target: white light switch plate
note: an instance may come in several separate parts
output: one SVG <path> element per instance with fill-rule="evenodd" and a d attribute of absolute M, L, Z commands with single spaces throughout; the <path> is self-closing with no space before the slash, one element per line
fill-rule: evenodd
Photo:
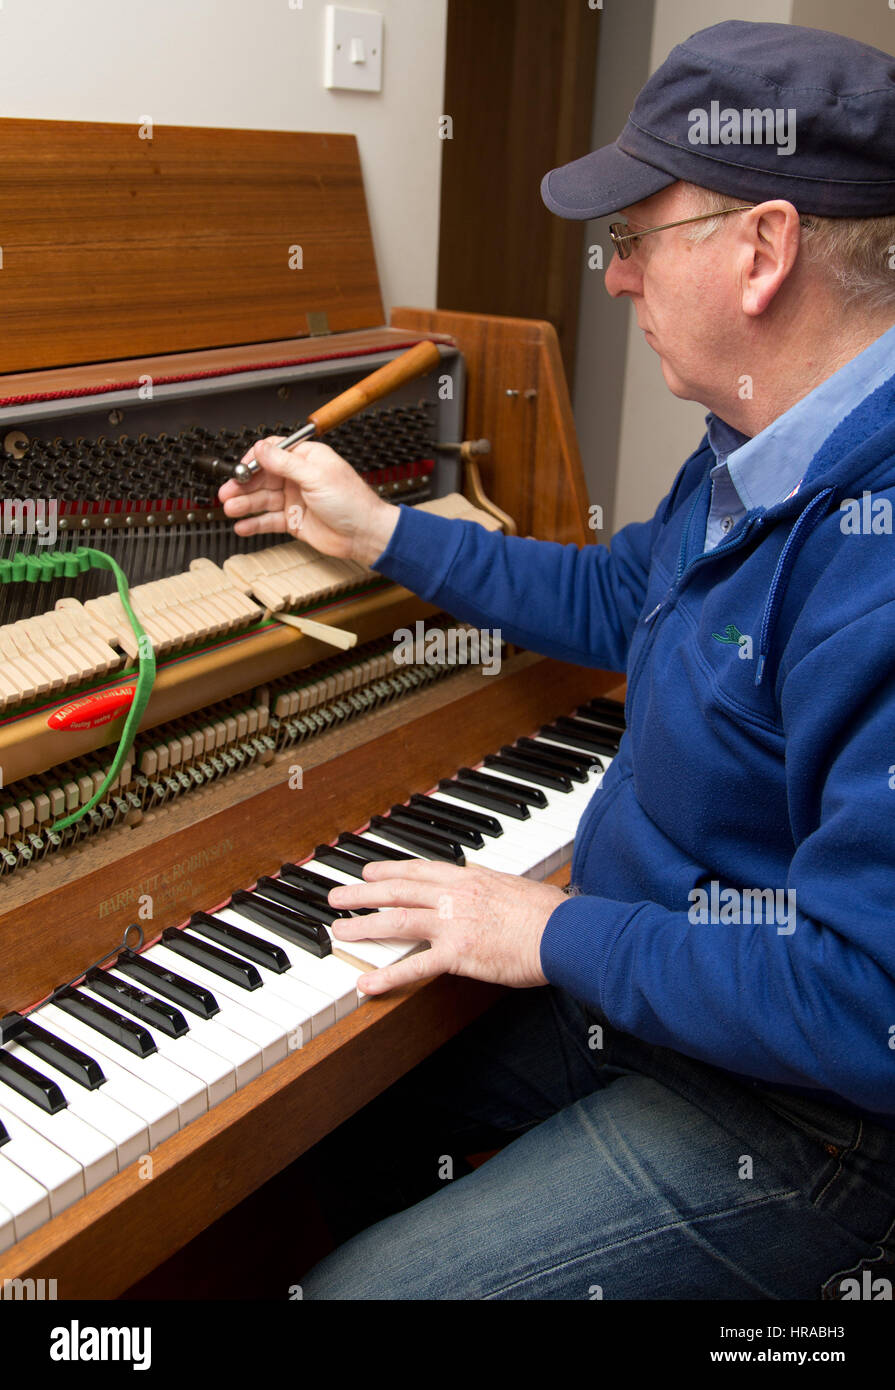
<path fill-rule="evenodd" d="M 347 89 L 363 91 L 381 91 L 382 81 L 383 18 L 380 13 L 363 10 L 354 10 L 327 4 L 325 18 L 325 86 L 329 89 Z"/>

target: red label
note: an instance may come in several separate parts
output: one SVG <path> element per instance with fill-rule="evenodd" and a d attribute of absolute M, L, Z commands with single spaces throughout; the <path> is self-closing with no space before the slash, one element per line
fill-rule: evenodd
<path fill-rule="evenodd" d="M 110 722 L 128 710 L 134 698 L 135 685 L 124 685 L 108 691 L 85 696 L 59 708 L 47 719 L 49 728 L 80 731 L 92 729 Z"/>

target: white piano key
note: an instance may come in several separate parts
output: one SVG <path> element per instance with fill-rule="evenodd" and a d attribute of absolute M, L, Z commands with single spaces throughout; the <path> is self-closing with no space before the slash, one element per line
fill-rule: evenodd
<path fill-rule="evenodd" d="M 169 1077 L 166 1068 L 159 1069 L 153 1064 L 160 1060 L 156 1054 L 142 1059 L 52 1004 L 41 1008 L 40 1022 L 62 1038 L 89 1052 L 99 1060 L 107 1077 L 107 1084 L 114 1080 L 110 1067 L 115 1066 L 115 1076 L 128 1105 L 148 1121 L 151 1141 L 155 1144 L 177 1132 L 184 1121 L 177 1097 L 164 1087 Z"/>
<path fill-rule="evenodd" d="M 263 1011 L 263 1000 L 256 997 L 263 994 L 263 988 L 254 992 L 240 991 L 243 998 L 236 1000 L 227 987 L 227 981 L 162 945 L 155 945 L 144 953 L 145 957 L 166 969 L 175 971 L 190 981 L 210 989 L 218 1003 L 220 1010 L 213 1021 L 254 1044 L 261 1054 L 264 1070 L 287 1056 L 289 1027 Z M 252 1008 L 257 999 L 258 1009 Z"/>
<path fill-rule="evenodd" d="M 119 1171 L 115 1143 L 67 1107 L 51 1114 L 0 1081 L 0 1106 L 17 1116 L 33 1130 L 54 1144 L 80 1165 L 84 1173 L 85 1191 L 91 1191 Z M 68 1100 L 68 1090 L 63 1088 L 63 1094 Z M 36 1069 L 46 1074 L 39 1065 Z"/>
<path fill-rule="evenodd" d="M 522 821 L 463 799 L 448 792 L 433 789 L 427 794 L 437 801 L 442 801 L 456 809 L 475 810 L 493 817 L 503 829 L 501 837 L 486 837 L 486 842 L 498 845 L 500 854 L 513 858 L 517 865 L 516 872 L 521 876 L 532 874 L 532 870 L 543 863 L 545 856 L 540 847 L 539 825 L 533 817 Z M 555 847 L 551 847 L 547 852 L 548 856 Z"/>
<path fill-rule="evenodd" d="M 0 1103 L 0 1119 L 10 1136 L 10 1141 L 3 1146 L 2 1155 L 43 1186 L 47 1191 L 52 1216 L 56 1216 L 85 1194 L 84 1169 L 77 1161 L 35 1131 Z"/>
<path fill-rule="evenodd" d="M 140 1059 L 123 1047 L 119 1049 L 123 1055 L 134 1059 L 135 1065 L 141 1069 L 138 1073 L 175 1101 L 178 1105 L 181 1127 L 207 1111 L 207 1095 L 205 1087 L 190 1073 L 184 1071 L 156 1053 Z M 83 1047 L 93 1046 L 99 1057 L 101 1048 L 105 1050 L 100 1055 L 107 1055 L 109 1048 L 118 1048 L 119 1044 L 111 1042 L 81 1020 L 66 1014 L 70 1028 L 81 1038 Z M 103 999 L 104 1006 L 121 1016 L 122 1012 Z M 127 1065 L 122 1058 L 122 1065 Z"/>
<path fill-rule="evenodd" d="M 335 1006 L 332 999 L 300 978 L 291 967 L 283 972 L 270 971 L 255 963 L 267 987 L 294 1003 L 303 1020 L 302 1027 L 310 1029 L 309 1038 L 316 1037 L 335 1022 Z M 294 955 L 302 949 L 285 940 L 265 935 L 244 918 L 240 925 L 268 944 L 273 940 L 285 951 L 291 962 Z M 224 923 L 227 919 L 220 911 L 212 914 Z M 234 953 L 238 955 L 238 946 L 234 944 Z M 208 940 L 195 932 L 199 939 Z M 230 926 L 238 924 L 229 921 Z"/>
<path fill-rule="evenodd" d="M 558 844 L 562 835 L 567 834 L 571 825 L 576 824 L 578 817 L 570 817 L 565 803 L 573 795 L 546 788 L 536 783 L 521 772 L 517 774 L 515 769 L 512 774 L 506 771 L 481 765 L 475 769 L 500 782 L 513 783 L 530 790 L 543 793 L 547 801 L 546 806 L 529 805 L 531 822 L 541 827 L 550 827 L 557 832 L 555 837 Z"/>
<path fill-rule="evenodd" d="M 481 767 L 480 770 L 500 781 L 504 781 L 544 792 L 548 803 L 546 807 L 530 806 L 530 823 L 536 830 L 530 842 L 537 857 L 526 870 L 529 877 L 543 878 L 562 867 L 571 857 L 579 816 L 572 805 L 568 807 L 559 804 L 560 798 L 564 801 L 572 794 L 545 789 L 522 775 L 510 774 L 494 769 Z"/>
<path fill-rule="evenodd" d="M 601 785 L 605 770 L 612 761 L 609 757 L 599 758 L 595 755 L 580 754 L 581 761 L 585 766 L 587 780 L 583 783 L 573 783 L 572 795 L 578 803 L 583 803 L 581 813 L 593 794 Z M 574 754 L 574 750 L 538 736 L 532 740 L 542 746 L 545 755 L 549 756 L 554 749 L 557 753 Z"/>
<path fill-rule="evenodd" d="M 216 911 L 215 915 L 235 926 L 251 932 L 265 940 L 285 947 L 290 957 L 293 973 L 331 1000 L 338 1020 L 353 1012 L 367 997 L 358 990 L 357 981 L 365 972 L 332 955 L 319 959 L 293 943 L 288 942 L 268 929 L 240 915 L 237 908 L 223 908 Z"/>
<path fill-rule="evenodd" d="M 16 1232 L 13 1214 L 0 1202 L 0 1254 L 16 1242 Z M 0 1183 L 2 1183 L 2 1177 L 0 1177 Z"/>
<path fill-rule="evenodd" d="M 544 744 L 547 749 L 554 748 L 565 753 L 577 756 L 590 767 L 602 769 L 603 774 L 613 762 L 613 757 L 607 754 L 602 754 L 594 752 L 586 752 L 563 743 L 558 739 L 547 734 L 538 733 L 532 736 L 536 742 Z M 589 773 L 589 778 L 595 776 L 599 779 L 602 774 L 598 771 Z"/>
<path fill-rule="evenodd" d="M 262 1073 L 262 1062 L 259 1049 L 247 1039 L 218 1024 L 215 1019 L 206 1020 L 187 1010 L 182 1010 L 189 1025 L 191 1038 L 209 1051 L 216 1053 L 234 1067 L 237 1090 Z M 171 1065 L 168 1053 L 159 1048 L 158 1061 L 164 1061 L 166 1067 Z M 133 985 L 135 981 L 130 977 L 113 970 L 112 975 Z M 153 990 L 141 984 L 140 988 L 151 994 Z M 184 1072 L 193 1080 L 197 1079 L 192 1072 Z M 156 1036 L 150 1025 L 149 1032 Z M 183 975 L 183 970 L 178 970 L 178 974 Z M 145 1060 L 154 1061 L 154 1057 Z"/>
<path fill-rule="evenodd" d="M 191 1033 L 178 1038 L 172 1038 L 157 1027 L 147 1023 L 144 1019 L 128 1014 L 122 1007 L 122 1012 L 145 1027 L 155 1043 L 160 1054 L 182 1069 L 200 1080 L 206 1086 L 208 1109 L 236 1091 L 236 1080 L 235 1069 L 226 1059 L 195 1042 Z M 82 987 L 87 993 L 96 994 L 90 983 L 86 982 Z M 97 995 L 102 1003 L 108 1002 L 104 997 Z"/>
<path fill-rule="evenodd" d="M 37 1069 L 59 1086 L 69 1103 L 69 1111 L 109 1138 L 115 1146 L 119 1171 L 148 1151 L 149 1139 L 147 1127 L 132 1111 L 126 1108 L 108 1094 L 105 1084 L 93 1090 L 87 1089 L 41 1058 Z M 30 1064 L 35 1065 L 35 1055 L 18 1044 L 11 1044 L 7 1050 Z"/>
<path fill-rule="evenodd" d="M 284 990 L 279 991 L 275 988 L 276 974 L 255 962 L 248 962 L 247 957 L 239 955 L 238 948 L 219 945 L 221 949 L 253 965 L 262 981 L 261 988 L 247 990 L 184 957 L 180 957 L 189 968 L 189 978 L 227 996 L 231 1001 L 259 1014 L 283 1030 L 284 1036 L 290 1039 L 297 1029 L 301 1032 L 301 1042 L 291 1041 L 290 1047 L 302 1046 L 310 1040 L 311 1032 L 307 1011 L 299 1006 L 287 985 Z M 189 932 L 188 937 L 200 944 L 214 944 L 197 935 Z"/>
<path fill-rule="evenodd" d="M 179 1129 L 179 1116 L 175 1102 L 156 1088 L 133 1075 L 108 1055 L 100 1058 L 98 1049 L 95 1054 L 106 1077 L 104 1090 L 120 1104 L 131 1111 L 146 1125 L 150 1147 L 154 1147 Z M 68 1032 L 63 1023 L 57 1023 L 49 1013 L 49 1006 L 40 1010 L 41 1025 L 65 1042 L 84 1048 L 83 1043 Z M 57 1011 L 59 1018 L 68 1017 Z"/>
<path fill-rule="evenodd" d="M 530 854 L 527 848 L 524 853 L 513 846 L 504 849 L 500 840 L 486 838 L 486 845 L 480 850 L 461 844 L 467 866 L 475 865 L 510 874 L 521 875 L 529 866 Z M 431 826 L 431 833 L 446 839 L 451 839 L 450 831 L 446 828 Z M 376 832 L 364 832 L 384 844 L 392 843 L 376 836 Z M 420 829 L 425 833 L 426 827 L 421 825 Z"/>
<path fill-rule="evenodd" d="M 38 1228 L 52 1217 L 48 1190 L 32 1176 L 5 1156 L 10 1147 L 7 1143 L 0 1152 L 0 1200 L 13 1219 L 15 1241 L 20 1240 Z"/>

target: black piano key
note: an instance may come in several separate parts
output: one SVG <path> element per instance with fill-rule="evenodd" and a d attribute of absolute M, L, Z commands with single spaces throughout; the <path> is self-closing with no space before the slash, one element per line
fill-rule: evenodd
<path fill-rule="evenodd" d="M 609 720 L 588 715 L 576 714 L 573 718 L 577 730 L 593 737 L 603 739 L 617 748 L 626 730 Z"/>
<path fill-rule="evenodd" d="M 1 1120 L 0 1123 L 0 1148 L 11 1139 Z"/>
<path fill-rule="evenodd" d="M 54 996 L 53 1002 L 60 1009 L 67 1012 L 98 1032 L 139 1057 L 146 1057 L 157 1051 L 156 1043 L 148 1031 L 139 1024 L 111 1009 L 81 990 L 69 989 Z"/>
<path fill-rule="evenodd" d="M 321 958 L 331 953 L 331 941 L 325 926 L 291 908 L 286 907 L 244 890 L 240 890 L 232 895 L 231 905 L 243 915 L 299 946 L 311 954 Z"/>
<path fill-rule="evenodd" d="M 167 1036 L 177 1039 L 189 1032 L 189 1025 L 183 1014 L 173 1005 L 125 981 L 118 979 L 102 969 L 94 968 L 86 976 L 87 982 L 95 993 L 115 1005 L 124 1012 L 142 1020 Z"/>
<path fill-rule="evenodd" d="M 598 737 L 586 737 L 566 730 L 555 725 L 549 724 L 541 727 L 539 733 L 545 738 L 572 748 L 578 751 L 591 754 L 600 754 L 607 757 L 614 758 L 618 750 L 617 745 Z"/>
<path fill-rule="evenodd" d="M 0 1017 L 0 1045 L 13 1041 L 17 1041 L 19 1035 L 25 1027 L 26 1017 L 18 1012 L 10 1012 Z"/>
<path fill-rule="evenodd" d="M 15 1041 L 80 1085 L 89 1090 L 93 1090 L 104 1084 L 106 1078 L 96 1060 L 70 1043 L 64 1041 L 42 1027 L 32 1018 L 23 1019 L 24 1026 L 16 1035 Z"/>
<path fill-rule="evenodd" d="M 526 820 L 530 818 L 529 806 L 506 796 L 485 789 L 479 786 L 450 779 L 441 779 L 438 785 L 441 791 L 462 801 L 481 806 L 513 819 Z"/>
<path fill-rule="evenodd" d="M 473 849 L 483 849 L 485 844 L 484 837 L 480 831 L 467 828 L 458 821 L 427 812 L 411 806 L 393 805 L 389 813 L 390 818 L 400 824 L 406 825 L 408 829 L 421 828 L 428 828 Z"/>
<path fill-rule="evenodd" d="M 572 789 L 572 781 L 568 775 L 532 759 L 527 759 L 520 753 L 516 755 L 502 752 L 496 755 L 487 755 L 484 761 L 486 766 L 511 776 L 522 776 L 529 781 L 562 794 L 569 794 Z"/>
<path fill-rule="evenodd" d="M 0 1100 L 2 1100 L 2 1088 L 4 1084 L 47 1113 L 55 1114 L 67 1107 L 66 1098 L 57 1084 L 17 1057 L 0 1049 Z"/>
<path fill-rule="evenodd" d="M 397 861 L 406 860 L 412 856 L 396 848 L 392 848 L 366 840 L 362 836 L 348 832 L 338 835 L 337 845 L 344 848 L 369 862 L 384 861 Z"/>
<path fill-rule="evenodd" d="M 596 765 L 598 771 L 602 771 L 602 764 L 596 764 L 594 759 L 585 754 L 577 753 L 570 748 L 561 748 L 557 745 L 533 738 L 520 738 L 514 746 L 518 750 L 547 758 L 557 766 L 569 769 L 569 774 L 573 779 L 586 781 L 589 771 Z"/>
<path fill-rule="evenodd" d="M 440 817 L 478 831 L 494 839 L 503 835 L 503 827 L 495 816 L 489 816 L 477 811 L 446 803 L 430 796 L 421 794 L 413 794 L 410 799 L 411 807 L 418 808 L 424 812 L 430 811 Z"/>
<path fill-rule="evenodd" d="M 189 920 L 188 929 L 222 945 L 238 950 L 243 956 L 279 975 L 291 968 L 290 958 L 282 947 L 255 936 L 243 928 L 230 925 L 207 913 L 196 911 Z"/>
<path fill-rule="evenodd" d="M 434 830 L 430 833 L 425 831 L 421 826 L 419 830 L 411 830 L 382 816 L 371 818 L 370 827 L 371 832 L 398 845 L 403 846 L 428 859 L 442 860 L 462 866 L 467 863 L 461 845 L 457 842 L 438 835 Z"/>
<path fill-rule="evenodd" d="M 269 877 L 262 877 L 258 882 L 255 891 L 267 899 L 286 907 L 293 907 L 305 917 L 329 927 L 336 918 L 351 916 L 347 910 L 330 907 L 326 902 L 297 886 Z M 334 879 L 331 884 L 337 884 Z"/>
<path fill-rule="evenodd" d="M 622 732 L 626 729 L 626 719 L 623 705 L 619 702 L 601 698 L 594 698 L 578 708 L 577 713 L 582 716 L 588 716 L 592 715 L 606 720 L 612 723 Z"/>
<path fill-rule="evenodd" d="M 621 736 L 620 732 L 606 721 L 584 719 L 568 716 L 561 716 L 554 721 L 558 728 L 567 732 L 584 737 L 601 739 L 614 746 L 617 751 Z"/>
<path fill-rule="evenodd" d="M 321 862 L 359 879 L 363 879 L 363 871 L 366 861 L 346 851 L 332 845 L 318 845 L 314 853 L 314 858 Z"/>
<path fill-rule="evenodd" d="M 115 964 L 118 970 L 136 980 L 148 989 L 169 999 L 179 1007 L 207 1020 L 220 1013 L 220 1006 L 210 990 L 146 958 L 128 948 L 120 953 Z"/>
<path fill-rule="evenodd" d="M 596 711 L 588 710 L 587 706 L 582 706 L 571 715 L 560 716 L 554 721 L 561 724 L 567 720 L 574 724 L 580 724 L 585 727 L 595 726 L 599 732 L 604 732 L 619 741 L 625 730 L 624 722 Z"/>
<path fill-rule="evenodd" d="M 263 983 L 255 965 L 215 945 L 198 940 L 177 928 L 169 928 L 162 933 L 162 942 L 168 949 L 245 990 L 252 991 L 262 987 Z"/>
<path fill-rule="evenodd" d="M 334 881 L 326 878 L 302 865 L 290 864 L 283 864 L 280 870 L 280 878 L 296 886 L 300 886 L 310 892 L 316 893 L 320 900 L 325 903 L 333 885 Z"/>
<path fill-rule="evenodd" d="M 465 767 L 458 769 L 457 777 L 462 783 L 476 785 L 492 791 L 501 793 L 519 802 L 541 808 L 548 806 L 548 799 L 544 793 L 535 788 L 493 777 L 476 769 Z"/>
<path fill-rule="evenodd" d="M 327 877 L 307 868 L 303 865 L 285 864 L 280 868 L 280 881 L 284 881 L 306 893 L 313 895 L 321 904 L 328 907 L 328 896 L 333 887 L 340 886 L 338 880 Z M 369 915 L 374 909 L 358 908 L 348 915 Z"/>

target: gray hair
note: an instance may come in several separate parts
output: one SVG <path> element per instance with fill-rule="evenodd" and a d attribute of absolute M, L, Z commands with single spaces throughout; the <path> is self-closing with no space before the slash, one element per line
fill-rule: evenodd
<path fill-rule="evenodd" d="M 811 264 L 820 267 L 830 278 L 845 304 L 855 303 L 867 310 L 895 308 L 895 217 L 829 218 L 800 213 L 801 248 Z M 703 212 L 719 212 L 741 201 L 688 183 L 694 215 Z M 716 217 L 685 229 L 685 235 L 694 242 L 701 242 L 716 232 L 727 219 Z"/>

